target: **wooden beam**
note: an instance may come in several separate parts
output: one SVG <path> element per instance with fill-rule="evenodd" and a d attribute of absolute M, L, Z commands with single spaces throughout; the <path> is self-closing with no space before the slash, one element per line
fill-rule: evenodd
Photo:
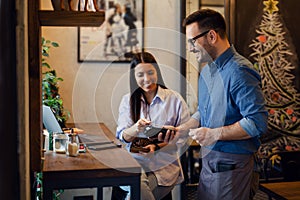
<path fill-rule="evenodd" d="M 99 26 L 104 22 L 105 18 L 105 11 L 97 12 L 73 11 L 39 11 L 39 18 L 41 26 Z"/>

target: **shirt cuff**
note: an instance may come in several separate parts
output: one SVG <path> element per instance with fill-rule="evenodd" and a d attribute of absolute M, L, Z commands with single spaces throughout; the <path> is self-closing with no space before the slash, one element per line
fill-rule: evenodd
<path fill-rule="evenodd" d="M 256 137 L 258 132 L 257 127 L 256 129 L 256 125 L 253 120 L 246 118 L 244 118 L 239 121 L 240 125 L 247 133 L 249 135 L 252 137 Z"/>
<path fill-rule="evenodd" d="M 198 111 L 196 111 L 191 117 L 198 121 L 200 121 L 200 112 Z"/>
<path fill-rule="evenodd" d="M 124 134 L 123 130 L 120 134 L 120 136 L 119 140 L 124 143 L 128 144 L 132 142 L 130 142 L 126 141 L 123 136 L 123 132 Z"/>

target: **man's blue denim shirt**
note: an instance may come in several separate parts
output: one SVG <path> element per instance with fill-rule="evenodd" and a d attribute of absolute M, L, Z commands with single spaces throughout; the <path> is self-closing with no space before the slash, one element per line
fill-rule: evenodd
<path fill-rule="evenodd" d="M 199 86 L 198 109 L 200 116 L 200 125 L 203 127 L 215 128 L 233 124 L 238 121 L 241 126 L 251 137 L 250 139 L 242 140 L 219 141 L 214 145 L 207 147 L 217 151 L 240 154 L 250 154 L 256 151 L 260 144 L 259 139 L 260 135 L 266 132 L 267 128 L 267 124 L 268 114 L 265 108 L 265 102 L 261 88 L 261 80 L 260 76 L 253 68 L 251 62 L 236 52 L 233 46 L 232 46 L 214 61 L 205 66 L 201 72 L 199 80 Z"/>

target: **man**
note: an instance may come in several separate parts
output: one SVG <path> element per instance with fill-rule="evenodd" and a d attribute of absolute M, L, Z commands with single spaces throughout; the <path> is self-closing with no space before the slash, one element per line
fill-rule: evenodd
<path fill-rule="evenodd" d="M 267 112 L 264 107 L 264 98 L 261 89 L 261 80 L 259 75 L 256 71 L 252 69 L 252 64 L 245 58 L 236 52 L 233 46 L 230 46 L 226 33 L 226 26 L 225 21 L 221 14 L 215 11 L 208 9 L 195 11 L 185 19 L 183 24 L 186 28 L 186 35 L 188 39 L 189 51 L 195 54 L 199 63 L 207 63 L 200 73 L 199 84 L 198 110 L 188 122 L 176 128 L 178 137 L 190 129 L 189 136 L 201 145 L 202 161 L 202 169 L 200 174 L 199 187 L 199 198 L 204 199 L 249 199 L 250 195 L 250 189 L 254 164 L 254 154 L 260 145 L 259 138 L 267 129 Z M 172 138 L 173 134 L 167 133 L 165 140 Z M 172 136 L 168 138 L 169 134 Z"/>

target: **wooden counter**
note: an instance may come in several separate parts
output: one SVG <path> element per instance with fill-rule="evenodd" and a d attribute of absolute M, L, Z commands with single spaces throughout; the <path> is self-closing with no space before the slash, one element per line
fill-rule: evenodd
<path fill-rule="evenodd" d="M 299 200 L 300 198 L 300 181 L 296 181 L 294 182 L 282 182 L 270 183 L 266 183 L 260 184 L 260 190 L 268 194 L 269 198 L 273 198 L 279 200 L 289 199 L 290 200 Z"/>

